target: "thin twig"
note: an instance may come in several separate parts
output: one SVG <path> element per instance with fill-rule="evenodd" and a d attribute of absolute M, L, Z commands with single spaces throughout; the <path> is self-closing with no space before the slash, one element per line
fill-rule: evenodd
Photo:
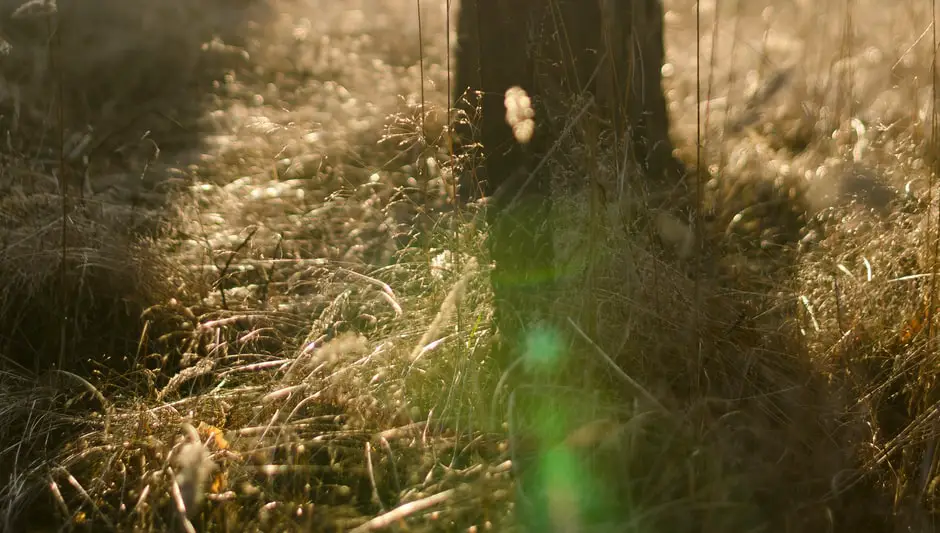
<path fill-rule="evenodd" d="M 67 347 L 69 316 L 69 293 L 67 269 L 69 195 L 65 152 L 64 93 L 61 68 L 58 64 L 57 55 L 61 49 L 61 37 L 57 23 L 58 15 L 57 10 L 53 17 L 48 18 L 48 30 L 50 34 L 50 41 L 49 58 L 50 68 L 54 75 L 56 95 L 56 113 L 58 140 L 58 161 L 59 183 L 61 198 L 61 228 L 59 284 L 61 312 L 60 335 L 60 342 L 58 358 L 58 368 L 64 368 L 65 364 Z"/>
<path fill-rule="evenodd" d="M 379 495 L 374 471 L 371 453 L 372 451 L 370 442 L 366 441 L 365 444 L 364 451 L 368 476 L 372 491 L 372 498 L 374 502 L 378 504 L 381 512 L 386 512 L 386 508 Z"/>
<path fill-rule="evenodd" d="M 58 484 L 50 477 L 49 483 L 49 487 L 57 506 L 58 506 L 64 517 L 69 518 L 72 516 L 59 488 Z"/>
<path fill-rule="evenodd" d="M 229 269 L 234 259 L 238 254 L 248 243 L 259 229 L 258 227 L 253 227 L 243 241 L 239 245 L 235 250 L 231 252 L 224 265 L 220 270 L 220 273 L 214 285 L 219 289 L 221 300 L 221 307 L 227 310 L 227 306 L 223 283 L 227 275 Z"/>
<path fill-rule="evenodd" d="M 567 320 L 570 326 L 587 342 L 591 345 L 609 367 L 644 400 L 652 407 L 665 413 L 669 411 L 655 397 L 640 384 L 622 370 L 591 338 L 584 333 L 569 316 Z"/>
<path fill-rule="evenodd" d="M 114 530 L 114 525 L 105 513 L 101 509 L 90 495 L 72 474 L 68 472 L 65 468 L 59 466 L 58 470 L 64 473 L 69 484 L 88 502 L 98 515 L 109 530 Z"/>
<path fill-rule="evenodd" d="M 398 521 L 406 518 L 410 515 L 427 509 L 445 502 L 453 496 L 455 492 L 453 488 L 421 499 L 404 504 L 386 513 L 376 517 L 350 531 L 353 533 L 363 533 L 369 531 L 373 531 L 388 527 Z"/>
<path fill-rule="evenodd" d="M 396 316 L 400 317 L 403 313 L 402 307 L 398 302 L 397 297 L 389 285 L 377 279 L 345 268 L 340 268 L 337 270 L 375 286 L 380 289 L 395 312 Z"/>
<path fill-rule="evenodd" d="M 167 468 L 170 477 L 171 483 L 170 487 L 171 491 L 171 495 L 173 499 L 181 520 L 182 525 L 186 533 L 197 533 L 192 523 L 187 516 L 187 510 L 179 485 L 176 480 L 172 467 Z"/>
<path fill-rule="evenodd" d="M 105 435 L 109 434 L 110 422 L 111 416 L 113 411 L 111 405 L 99 390 L 87 380 L 73 373 L 59 369 L 52 369 L 54 373 L 62 375 L 71 379 L 79 383 L 85 388 L 98 400 L 105 412 L 104 429 L 104 433 Z"/>
<path fill-rule="evenodd" d="M 148 483 L 141 492 L 133 509 L 132 512 L 135 513 L 143 511 L 143 507 L 146 503 L 146 500 L 149 495 L 151 487 Z"/>

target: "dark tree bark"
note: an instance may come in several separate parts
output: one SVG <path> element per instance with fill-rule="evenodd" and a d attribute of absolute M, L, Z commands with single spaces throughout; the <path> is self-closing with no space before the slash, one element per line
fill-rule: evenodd
<path fill-rule="evenodd" d="M 664 55 L 662 11 L 660 0 L 462 0 L 458 29 L 458 51 L 455 89 L 458 96 L 482 92 L 482 114 L 476 139 L 483 144 L 484 165 L 461 183 L 461 197 L 489 196 L 489 249 L 496 268 L 492 274 L 498 329 L 510 357 L 518 353 L 527 329 L 548 316 L 554 282 L 552 231 L 549 216 L 551 204 L 549 175 L 539 163 L 556 141 L 560 131 L 545 118 L 557 112 L 565 96 L 590 95 L 594 99 L 592 113 L 608 131 L 612 130 L 622 149 L 630 150 L 651 181 L 672 184 L 681 178 L 682 165 L 674 159 L 668 133 L 668 117 L 660 79 Z M 536 128 L 530 142 L 520 145 L 506 121 L 504 92 L 515 85 L 525 90 L 534 102 Z"/>

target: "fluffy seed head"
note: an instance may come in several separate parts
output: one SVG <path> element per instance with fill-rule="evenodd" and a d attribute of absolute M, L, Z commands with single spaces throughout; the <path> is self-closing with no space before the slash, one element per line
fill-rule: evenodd
<path fill-rule="evenodd" d="M 534 117 L 535 115 L 531 100 L 525 90 L 517 86 L 513 86 L 506 90 L 504 97 L 504 103 L 506 110 L 506 123 L 512 128 L 515 139 L 521 144 L 526 144 L 531 141 L 535 127 Z"/>

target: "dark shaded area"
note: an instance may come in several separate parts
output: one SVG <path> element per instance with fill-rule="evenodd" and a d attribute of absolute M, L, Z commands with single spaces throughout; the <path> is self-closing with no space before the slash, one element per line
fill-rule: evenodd
<path fill-rule="evenodd" d="M 75 0 L 58 2 L 58 12 L 36 15 L 38 1 L 25 17 L 21 0 L 0 0 L 0 191 L 0 365 L 5 393 L 35 390 L 36 399 L 6 408 L 0 446 L 0 494 L 4 501 L 0 530 L 35 531 L 61 523 L 48 490 L 35 490 L 46 485 L 45 460 L 55 454 L 100 407 L 79 382 L 49 371 L 62 368 L 97 384 L 124 385 L 147 376 L 126 374 L 138 357 L 146 357 L 149 345 L 140 346 L 144 308 L 167 299 L 173 289 L 169 266 L 140 247 L 140 239 L 159 231 L 166 218 L 165 201 L 173 189 L 186 183 L 187 166 L 198 161 L 203 137 L 214 129 L 203 117 L 219 103 L 215 94 L 224 89 L 226 76 L 244 70 L 251 62 L 238 48 L 270 14 L 268 1 L 170 0 L 155 2 L 119 0 Z M 45 450 L 32 447 L 47 432 Z M 67 408 L 60 405 L 69 398 L 81 400 Z M 54 386 L 33 389 L 35 382 Z"/>
<path fill-rule="evenodd" d="M 539 165 L 558 141 L 567 122 L 582 109 L 592 118 L 596 142 L 626 151 L 644 174 L 655 196 L 682 182 L 683 166 L 673 158 L 660 70 L 664 58 L 662 8 L 659 1 L 465 0 L 459 22 L 456 97 L 471 89 L 464 106 L 469 116 L 479 115 L 479 131 L 463 130 L 463 139 L 482 142 L 485 161 L 462 185 L 462 198 L 489 197 L 489 251 L 496 265 L 491 277 L 501 338 L 500 362 L 506 369 L 525 349 L 525 338 L 539 319 L 550 319 L 553 283 L 550 165 Z M 731 457 L 700 458 L 703 470 L 725 461 L 733 474 L 770 481 L 764 487 L 736 486 L 735 500 L 744 503 L 735 523 L 771 524 L 779 530 L 810 530 L 828 527 L 886 531 L 885 495 L 875 480 L 865 480 L 838 494 L 824 473 L 834 465 L 855 463 L 835 441 L 850 438 L 852 430 L 830 415 L 832 385 L 810 365 L 791 319 L 798 310 L 778 296 L 795 286 L 798 244 L 807 225 L 807 198 L 794 198 L 794 183 L 766 183 L 743 176 L 725 176 L 730 193 L 717 219 L 706 222 L 707 256 L 699 258 L 707 283 L 721 287 L 721 295 L 673 313 L 678 316 L 702 315 L 688 336 L 698 343 L 697 360 L 692 349 L 670 354 L 669 348 L 653 347 L 655 354 L 685 359 L 689 366 L 672 374 L 674 397 L 695 406 L 703 396 L 723 400 L 711 407 L 713 441 L 730 446 Z M 518 144 L 505 120 L 504 93 L 511 86 L 521 86 L 534 100 L 536 129 L 531 143 Z M 538 488 L 539 479 L 530 459 L 513 458 L 518 483 Z M 775 375 L 755 377 L 749 368 L 755 355 L 773 361 Z M 625 472 L 625 459 L 612 456 L 597 466 L 599 472 Z M 780 390 L 780 383 L 792 384 L 792 397 L 776 397 L 765 392 Z M 874 189 L 856 175 L 843 189 Z M 865 203 L 887 205 L 887 195 L 877 191 Z M 664 530 L 697 530 L 691 523 L 678 528 L 668 518 Z M 731 319 L 720 325 L 713 316 L 727 311 Z M 544 517 L 537 512 L 524 518 L 533 525 Z M 705 513 L 708 524 L 717 524 L 719 513 Z M 628 485 L 634 474 L 623 473 L 617 481 Z M 790 424 L 805 429 L 805 437 L 789 429 Z M 775 465 L 764 472 L 751 471 L 766 464 Z M 687 460 L 690 454 L 675 457 L 676 464 Z M 767 94 L 780 89 L 777 79 Z M 478 104 L 473 90 L 483 93 Z"/>
<path fill-rule="evenodd" d="M 0 35 L 9 46 L 0 63 L 0 190 L 4 200 L 0 205 L 0 273 L 5 281 L 0 294 L 0 354 L 27 370 L 43 373 L 65 355 L 64 367 L 84 374 L 105 361 L 119 361 L 136 348 L 143 309 L 161 292 L 162 274 L 145 272 L 149 267 L 159 271 L 159 262 L 140 263 L 132 250 L 135 238 L 157 231 L 164 216 L 161 209 L 169 191 L 185 181 L 185 168 L 197 160 L 203 136 L 213 131 L 203 118 L 215 105 L 226 76 L 248 67 L 250 59 L 237 48 L 268 15 L 266 1 L 227 2 L 222 0 L 143 2 L 116 0 L 60 1 L 57 12 L 47 16 L 19 16 L 21 1 L 0 1 Z M 61 328 L 61 315 L 68 314 L 67 327 Z M 62 215 L 68 214 L 63 232 Z"/>
<path fill-rule="evenodd" d="M 247 58 L 231 46 L 241 45 L 251 25 L 264 22 L 266 3 L 250 0 L 231 2 L 216 0 L 151 2 L 108 0 L 86 0 L 59 2 L 58 13 L 47 17 L 14 16 L 21 0 L 0 1 L 0 33 L 9 46 L 0 71 L 0 131 L 12 140 L 3 147 L 7 155 L 58 156 L 58 135 L 64 132 L 66 159 L 78 166 L 86 156 L 91 185 L 108 170 L 139 170 L 125 166 L 134 163 L 133 149 L 158 146 L 165 160 L 173 159 L 175 153 L 192 148 L 204 132 L 198 123 L 207 105 L 212 103 L 213 83 L 222 80 L 225 74 L 247 65 Z M 124 167 L 109 166 L 123 161 Z"/>
<path fill-rule="evenodd" d="M 463 2 L 459 20 L 456 96 L 468 95 L 463 104 L 468 115 L 479 113 L 479 131 L 460 131 L 462 140 L 482 142 L 483 165 L 461 183 L 461 198 L 487 197 L 488 249 L 495 266 L 491 275 L 499 340 L 496 362 L 504 371 L 531 349 L 536 354 L 552 328 L 542 329 L 559 319 L 553 308 L 556 278 L 551 210 L 554 165 L 547 162 L 565 159 L 555 151 L 572 131 L 592 150 L 611 147 L 635 164 L 655 192 L 679 184 L 684 174 L 683 166 L 673 157 L 665 99 L 661 84 L 661 67 L 664 59 L 663 8 L 658 0 L 628 1 L 538 0 L 513 1 L 471 0 Z M 506 90 L 520 86 L 532 101 L 535 126 L 532 138 L 516 137 L 507 117 Z M 514 470 L 521 487 L 537 486 L 541 475 L 530 460 L 514 457 Z M 519 519 L 538 530 L 544 513 L 526 511 L 523 504 Z M 592 511 L 603 516 L 602 506 Z"/>
<path fill-rule="evenodd" d="M 468 95 L 463 104 L 469 115 L 476 113 L 474 93 L 479 91 L 479 132 L 461 131 L 464 142 L 471 138 L 483 144 L 484 165 L 463 181 L 460 195 L 465 199 L 486 196 L 489 203 L 489 249 L 496 266 L 491 278 L 497 303 L 497 320 L 503 340 L 511 344 L 520 342 L 527 328 L 551 315 L 544 305 L 550 301 L 554 279 L 549 165 L 543 164 L 579 106 L 586 107 L 599 142 L 611 143 L 630 154 L 656 190 L 679 182 L 685 170 L 673 156 L 665 100 L 661 85 L 661 67 L 664 56 L 662 7 L 659 1 L 566 1 L 530 0 L 510 2 L 495 0 L 470 0 L 463 3 L 459 21 L 457 70 L 455 85 L 457 96 Z M 536 127 L 530 143 L 517 143 L 507 122 L 503 94 L 513 85 L 523 88 L 532 100 Z"/>

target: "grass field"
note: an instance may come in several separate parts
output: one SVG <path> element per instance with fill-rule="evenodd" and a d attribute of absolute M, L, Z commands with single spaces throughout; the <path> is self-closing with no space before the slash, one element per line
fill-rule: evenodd
<path fill-rule="evenodd" d="M 0 531 L 518 531 L 526 521 L 536 531 L 740 532 L 924 532 L 938 529 L 940 367 L 935 346 L 938 245 L 934 10 L 929 2 L 765 0 L 666 0 L 667 63 L 662 69 L 677 150 L 696 175 L 689 178 L 702 219 L 692 226 L 648 202 L 643 177 L 617 173 L 619 154 L 598 153 L 573 134 L 557 167 L 558 259 L 564 273 L 558 323 L 543 347 L 579 376 L 532 375 L 509 396 L 488 361 L 494 339 L 482 206 L 452 206 L 453 179 L 473 161 L 448 153 L 448 95 L 455 10 L 442 0 L 166 0 L 156 3 L 116 0 L 50 1 L 0 1 L 0 491 Z M 702 236 L 703 247 L 692 259 L 680 250 L 688 231 Z M 600 208 L 582 186 L 587 181 L 608 191 Z"/>

